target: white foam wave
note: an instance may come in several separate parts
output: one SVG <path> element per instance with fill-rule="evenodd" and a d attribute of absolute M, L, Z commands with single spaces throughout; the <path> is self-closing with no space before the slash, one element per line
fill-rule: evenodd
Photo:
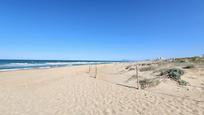
<path fill-rule="evenodd" d="M 49 66 L 65 66 L 80 65 L 95 64 L 102 63 L 100 62 L 48 62 L 46 63 L 12 63 L 0 65 L 0 67 L 4 68 L 5 67 L 34 67 Z"/>
<path fill-rule="evenodd" d="M 0 72 L 11 71 L 24 70 L 28 70 L 33 68 L 17 68 L 15 69 L 0 69 Z"/>

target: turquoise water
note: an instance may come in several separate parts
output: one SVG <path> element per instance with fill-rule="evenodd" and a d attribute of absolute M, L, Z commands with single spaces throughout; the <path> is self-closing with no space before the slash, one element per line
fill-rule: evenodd
<path fill-rule="evenodd" d="M 60 67 L 71 66 L 82 65 L 95 64 L 99 64 L 108 63 L 117 62 L 115 61 L 95 61 L 87 60 L 89 61 L 85 60 L 0 60 L 0 71 L 5 71 L 18 70 L 25 69 L 42 68 L 47 68 Z"/>

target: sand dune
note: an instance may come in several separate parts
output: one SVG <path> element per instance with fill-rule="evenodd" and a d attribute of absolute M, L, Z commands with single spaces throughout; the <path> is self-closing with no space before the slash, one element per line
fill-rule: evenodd
<path fill-rule="evenodd" d="M 120 115 L 135 115 L 139 114 L 144 115 L 204 115 L 204 99 L 195 97 L 190 94 L 186 97 L 182 97 L 179 93 L 184 91 L 176 90 L 179 94 L 177 95 L 166 92 L 161 92 L 170 85 L 160 84 L 159 86 L 145 90 L 137 90 L 134 88 L 122 86 L 124 85 L 128 85 L 128 83 L 124 82 L 132 73 L 124 72 L 122 68 L 125 64 L 109 64 L 105 65 L 98 65 L 98 71 L 97 78 L 93 78 L 95 69 L 92 66 L 91 73 L 88 73 L 88 66 L 67 67 L 50 69 L 30 70 L 25 70 L 9 72 L 0 72 L 0 114 L 3 115 L 113 115 L 111 114 Z M 203 90 L 200 89 L 200 95 L 203 95 Z M 134 86 L 134 82 L 129 84 L 130 86 Z M 157 90 L 161 88 L 161 91 Z"/>

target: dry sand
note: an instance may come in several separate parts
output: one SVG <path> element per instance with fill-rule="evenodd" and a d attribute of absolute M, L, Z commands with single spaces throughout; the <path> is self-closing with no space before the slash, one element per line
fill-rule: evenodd
<path fill-rule="evenodd" d="M 97 78 L 93 78 L 95 70 L 93 65 L 89 74 L 88 71 L 88 66 L 65 67 L 49 69 L 27 70 L 4 72 L 0 72 L 0 115 L 113 115 L 111 114 L 120 115 L 135 115 L 139 114 L 146 115 L 204 115 L 204 90 L 202 84 L 204 85 L 204 73 L 199 73 L 199 75 L 194 74 L 192 75 L 193 70 L 184 76 L 187 81 L 193 84 L 193 86 L 185 87 L 180 87 L 173 82 L 168 80 L 155 87 L 144 90 L 137 90 L 133 87 L 136 85 L 135 80 L 127 82 L 127 79 L 135 72 L 125 72 L 124 67 L 129 64 L 109 64 L 105 65 L 98 65 L 98 71 Z M 143 75 L 144 73 L 139 73 Z"/>

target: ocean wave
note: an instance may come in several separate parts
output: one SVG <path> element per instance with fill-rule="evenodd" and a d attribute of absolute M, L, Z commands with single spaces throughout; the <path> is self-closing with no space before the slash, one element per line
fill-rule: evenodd
<path fill-rule="evenodd" d="M 68 61 L 61 61 L 55 60 L 57 61 L 51 60 L 0 60 L 0 71 L 12 71 L 19 70 L 36 69 L 50 68 L 61 67 L 72 66 L 85 65 L 89 65 L 100 64 L 109 63 L 111 62 L 97 61 L 70 61 L 72 60 Z"/>
<path fill-rule="evenodd" d="M 97 64 L 101 64 L 105 62 L 51 62 L 35 63 L 26 63 L 28 62 L 24 63 L 23 62 L 21 63 L 14 63 L 0 64 L 0 71 L 10 71 L 30 69 L 36 69 L 49 68 L 60 67 L 71 66 L 82 65 Z"/>
<path fill-rule="evenodd" d="M 13 69 L 0 69 L 0 72 L 11 71 L 23 70 L 27 70 L 32 69 L 34 68 L 17 68 Z"/>
<path fill-rule="evenodd" d="M 43 66 L 56 65 L 68 65 L 71 63 L 60 63 L 56 62 L 58 63 L 12 63 L 4 64 L 0 65 L 0 67 L 21 67 L 26 66 L 24 67 L 29 66 Z"/>

